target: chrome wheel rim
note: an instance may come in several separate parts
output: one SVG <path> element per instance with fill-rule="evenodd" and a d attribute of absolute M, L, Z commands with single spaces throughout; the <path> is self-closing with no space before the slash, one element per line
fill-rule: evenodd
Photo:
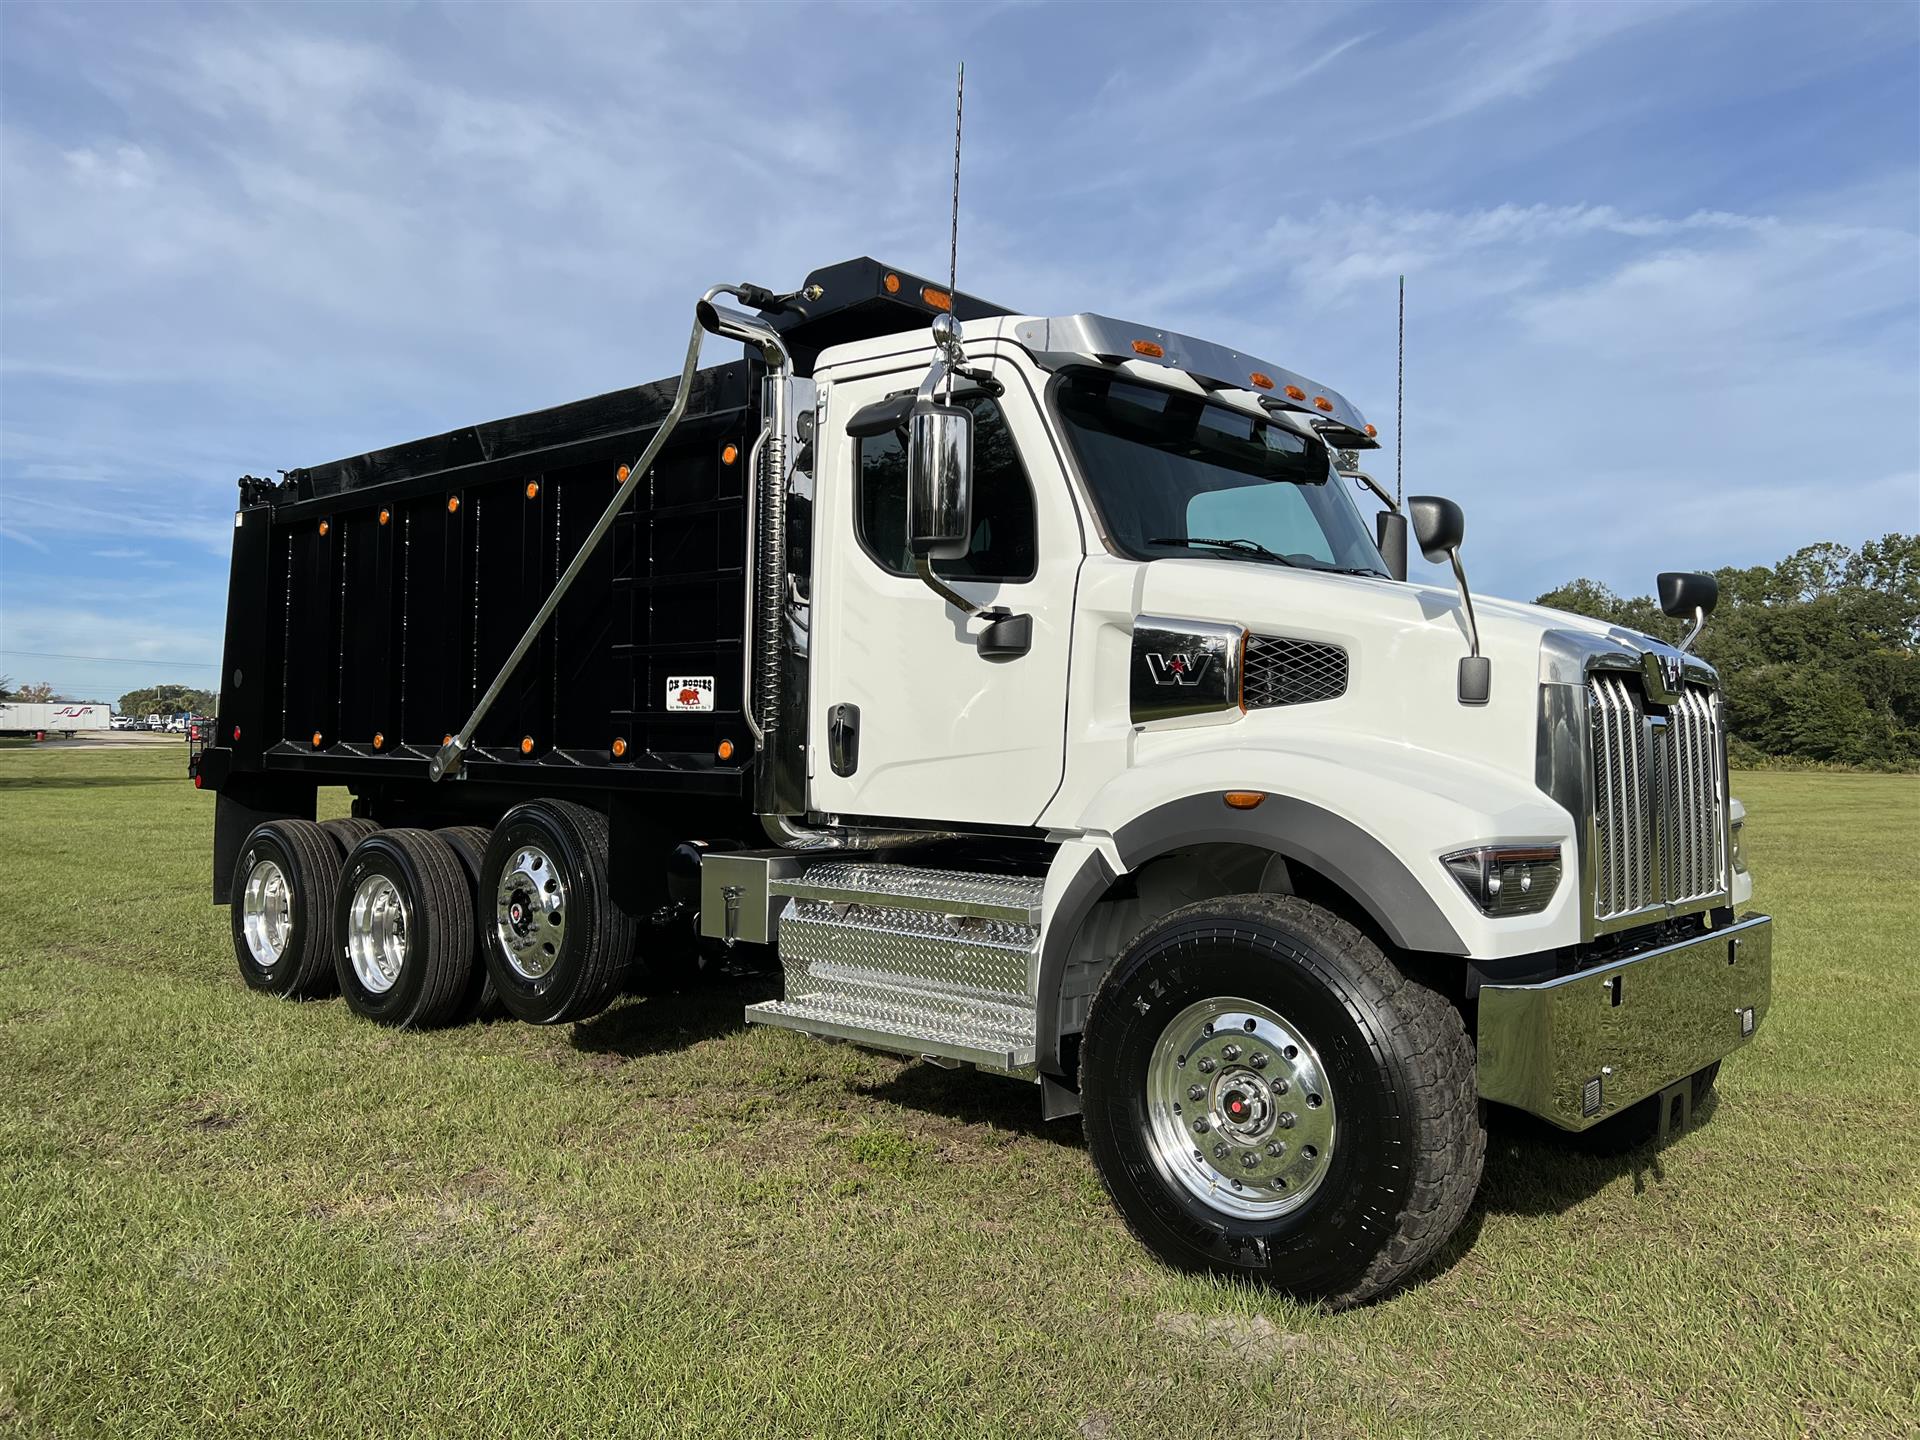
<path fill-rule="evenodd" d="M 291 889 L 284 872 L 273 860 L 260 859 L 251 867 L 244 887 L 242 905 L 243 934 L 251 956 L 262 969 L 271 968 L 285 953 L 291 934 Z"/>
<path fill-rule="evenodd" d="M 536 845 L 517 846 L 496 891 L 496 935 L 511 968 L 524 979 L 537 980 L 547 975 L 557 962 L 567 923 L 567 887 L 550 855 Z"/>
<path fill-rule="evenodd" d="M 347 920 L 347 953 L 357 979 L 367 993 L 384 994 L 397 982 L 405 963 L 410 925 L 409 907 L 397 887 L 386 875 L 370 873 L 355 889 Z"/>
<path fill-rule="evenodd" d="M 1325 1179 L 1337 1135 L 1334 1096 L 1318 1053 L 1298 1029 L 1271 1008 L 1242 998 L 1217 996 L 1186 1007 L 1166 1025 L 1149 1058 L 1145 1083 L 1151 1149 L 1164 1175 L 1211 1209 L 1239 1219 L 1267 1220 L 1301 1207 Z"/>

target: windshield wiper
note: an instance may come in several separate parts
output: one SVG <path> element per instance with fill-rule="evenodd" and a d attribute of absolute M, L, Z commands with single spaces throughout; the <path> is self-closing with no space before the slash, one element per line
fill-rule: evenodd
<path fill-rule="evenodd" d="M 1245 538 L 1161 537 L 1148 540 L 1147 544 L 1189 547 L 1212 547 L 1259 558 L 1293 568 L 1304 568 L 1286 557 L 1254 541 Z"/>

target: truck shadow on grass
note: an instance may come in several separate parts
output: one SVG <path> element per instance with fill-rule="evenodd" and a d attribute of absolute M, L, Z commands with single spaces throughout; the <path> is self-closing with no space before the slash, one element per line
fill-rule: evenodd
<path fill-rule="evenodd" d="M 778 997 L 781 988 L 778 973 L 729 972 L 682 990 L 647 983 L 600 1014 L 571 1026 L 571 1044 L 583 1053 L 616 1055 L 631 1058 L 672 1052 L 745 1030 L 744 1007 Z"/>
<path fill-rule="evenodd" d="M 58 790 L 164 785 L 179 787 L 188 784 L 184 775 L 149 776 L 145 775 L 86 775 L 50 774 L 37 776 L 16 776 L 0 777 L 0 791 L 41 789 Z"/>
<path fill-rule="evenodd" d="M 1582 1149 L 1580 1139 L 1520 1111 L 1498 1106 L 1490 1107 L 1487 1126 L 1487 1154 L 1481 1183 L 1465 1221 L 1421 1274 L 1409 1278 L 1411 1287 L 1450 1271 L 1473 1250 L 1489 1215 L 1548 1216 L 1568 1214 L 1623 1175 L 1631 1175 L 1636 1195 L 1667 1181 L 1666 1149 L 1711 1120 L 1719 1104 L 1718 1094 L 1710 1092 L 1694 1110 L 1691 1123 L 1664 1144 L 1654 1141 L 1613 1154 L 1595 1153 Z"/>
<path fill-rule="evenodd" d="M 1489 1109 L 1485 1170 L 1468 1218 L 1428 1274 L 1442 1273 L 1471 1250 L 1486 1215 L 1541 1216 L 1571 1211 L 1623 1175 L 1632 1175 L 1636 1194 L 1668 1180 L 1663 1148 L 1653 1142 L 1615 1154 L 1590 1153 L 1577 1138 L 1518 1111 L 1495 1105 Z M 581 1052 L 635 1058 L 675 1051 L 744 1031 L 744 1007 L 779 996 L 781 978 L 772 971 L 734 970 L 681 991 L 651 986 L 621 1000 L 603 1014 L 572 1026 L 572 1045 Z M 1050 1144 L 1085 1149 L 1077 1119 L 1043 1120 L 1038 1087 L 965 1068 L 954 1069 L 908 1060 L 882 1080 L 850 1082 L 849 1093 L 863 1101 L 895 1105 L 951 1123 L 983 1126 Z M 1672 1144 L 1711 1121 L 1719 1102 L 1718 1092 L 1709 1092 Z"/>

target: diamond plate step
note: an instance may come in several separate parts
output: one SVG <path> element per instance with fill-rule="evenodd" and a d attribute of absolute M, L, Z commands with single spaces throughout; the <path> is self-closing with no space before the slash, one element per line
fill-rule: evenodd
<path fill-rule="evenodd" d="M 835 861 L 812 866 L 799 875 L 771 882 L 771 892 L 801 899 L 909 910 L 1037 926 L 1042 916 L 1042 881 L 1039 877 L 1009 876 L 899 865 Z"/>
<path fill-rule="evenodd" d="M 1032 1070 L 1036 1057 L 1032 980 L 1037 964 L 1039 929 L 1035 922 L 951 912 L 953 903 L 1024 915 L 1038 907 L 1039 881 L 1008 885 L 1004 877 L 837 863 L 813 868 L 804 878 L 819 895 L 792 895 L 780 918 L 778 941 L 785 979 L 784 998 L 747 1008 L 746 1019 L 888 1050 L 960 1060 L 1013 1074 Z M 935 876 L 943 898 L 938 908 L 911 907 L 875 884 L 900 883 L 900 875 Z M 776 882 L 788 892 L 799 880 Z"/>

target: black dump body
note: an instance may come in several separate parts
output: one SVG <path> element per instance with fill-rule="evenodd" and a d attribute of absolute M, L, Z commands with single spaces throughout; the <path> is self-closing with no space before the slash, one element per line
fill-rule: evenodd
<path fill-rule="evenodd" d="M 622 479 L 672 406 L 678 377 L 291 472 L 278 484 L 245 479 L 236 521 L 218 718 L 212 745 L 196 758 L 196 782 L 222 792 L 216 892 L 242 819 L 311 812 L 315 784 L 349 785 L 367 805 L 414 824 L 467 814 L 489 820 L 525 794 L 566 795 L 608 809 L 612 795 L 660 792 L 743 803 L 755 751 L 742 712 L 746 521 L 750 451 L 760 426 L 761 362 L 743 359 L 697 371 L 681 422 L 649 471 Z M 825 345 L 924 327 L 945 296 L 918 278 L 861 259 L 815 272 L 804 289 L 768 308 L 805 375 Z M 460 778 L 431 783 L 427 766 L 445 738 L 459 729 L 621 484 L 636 490 L 475 733 Z M 681 679 L 712 680 L 711 710 L 678 702 Z M 963 295 L 952 306 L 961 319 L 1007 312 Z"/>
<path fill-rule="evenodd" d="M 555 790 L 637 784 L 672 775 L 677 787 L 735 793 L 751 748 L 741 712 L 744 523 L 748 452 L 759 426 L 755 378 L 745 360 L 697 372 L 682 421 L 648 473 L 621 478 L 671 406 L 676 378 L 290 473 L 262 507 L 243 510 L 235 537 L 219 730 L 236 768 L 293 769 L 331 778 L 424 775 L 444 737 L 459 729 L 621 484 L 638 488 L 475 733 L 466 768 L 471 781 L 522 778 Z M 710 677 L 713 709 L 668 711 L 668 677 Z M 739 746 L 729 764 L 716 759 L 721 739 Z"/>

